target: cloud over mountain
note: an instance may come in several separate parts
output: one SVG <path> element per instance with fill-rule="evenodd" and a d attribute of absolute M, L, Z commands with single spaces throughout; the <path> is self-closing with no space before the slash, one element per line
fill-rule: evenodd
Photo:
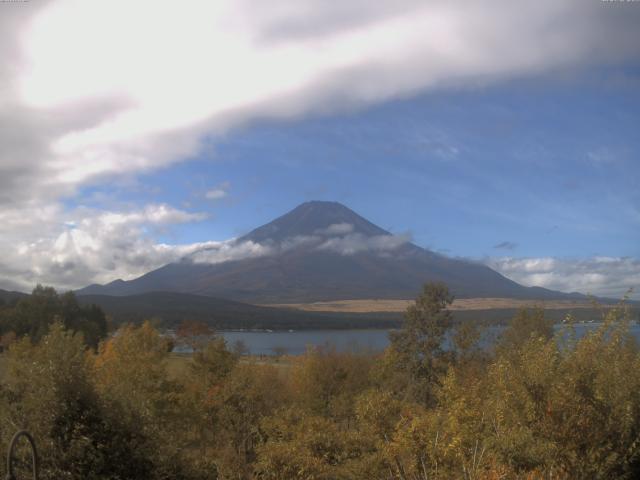
<path fill-rule="evenodd" d="M 400 246 L 410 241 L 410 235 L 380 235 L 368 237 L 358 233 L 354 233 L 341 236 L 336 236 L 322 242 L 317 248 L 320 250 L 333 251 L 343 255 L 350 255 L 362 252 L 382 252 L 394 250 Z"/>
<path fill-rule="evenodd" d="M 233 239 L 197 251 L 189 255 L 187 258 L 197 263 L 214 264 L 234 260 L 281 254 L 299 248 L 303 248 L 309 251 L 325 251 L 334 252 L 344 256 L 367 252 L 380 253 L 392 251 L 411 241 L 410 235 L 393 235 L 389 234 L 369 236 L 358 232 L 354 232 L 354 225 L 347 223 L 337 223 L 321 229 L 316 229 L 314 235 L 296 235 L 277 240 L 267 238 L 258 243 L 251 240 Z"/>
<path fill-rule="evenodd" d="M 187 255 L 187 258 L 195 263 L 208 264 L 215 264 L 224 262 L 264 256 L 274 254 L 278 249 L 271 245 L 264 245 L 251 241 L 237 242 L 234 240 L 224 242 L 220 242 L 219 244 L 199 249 Z"/>

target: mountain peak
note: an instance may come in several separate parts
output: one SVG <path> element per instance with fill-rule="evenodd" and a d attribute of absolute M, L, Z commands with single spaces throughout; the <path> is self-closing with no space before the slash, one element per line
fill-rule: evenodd
<path fill-rule="evenodd" d="M 287 239 L 303 236 L 317 235 L 325 232 L 346 233 L 358 233 L 366 236 L 389 235 L 388 232 L 368 221 L 341 203 L 330 201 L 314 201 L 304 202 L 289 212 L 269 223 L 257 228 L 241 238 L 240 241 L 251 241 L 259 243 L 272 242 L 281 242 Z"/>
<path fill-rule="evenodd" d="M 308 208 L 312 207 L 327 208 L 338 208 L 350 210 L 344 205 L 339 202 L 334 201 L 316 200 L 311 200 L 302 203 L 295 208 L 303 208 L 301 207 Z"/>
<path fill-rule="evenodd" d="M 279 218 L 290 216 L 311 215 L 332 215 L 337 217 L 342 216 L 348 218 L 358 217 L 362 218 L 352 210 L 341 203 L 334 201 L 311 200 L 300 204 L 289 212 Z"/>

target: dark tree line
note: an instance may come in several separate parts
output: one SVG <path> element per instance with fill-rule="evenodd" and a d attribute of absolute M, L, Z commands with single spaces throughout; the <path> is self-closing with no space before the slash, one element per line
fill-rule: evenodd
<path fill-rule="evenodd" d="M 101 308 L 95 305 L 80 305 L 74 293 L 70 292 L 59 294 L 54 288 L 38 285 L 30 295 L 9 303 L 0 304 L 0 334 L 10 340 L 14 338 L 28 337 L 32 342 L 37 342 L 48 333 L 50 326 L 55 322 L 61 323 L 65 329 L 81 333 L 86 344 L 96 349 L 100 341 L 106 337 L 108 325 L 106 317 Z"/>

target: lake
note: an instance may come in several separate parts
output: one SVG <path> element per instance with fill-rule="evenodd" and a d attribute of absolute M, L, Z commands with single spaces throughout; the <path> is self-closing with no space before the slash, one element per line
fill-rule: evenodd
<path fill-rule="evenodd" d="M 308 346 L 332 345 L 338 351 L 382 351 L 389 343 L 388 334 L 390 330 L 380 329 L 359 329 L 357 330 L 311 330 L 289 331 L 227 331 L 219 332 L 226 340 L 230 348 L 238 341 L 242 341 L 252 355 L 272 355 L 276 352 L 297 355 L 304 353 Z M 484 330 L 482 343 L 489 346 L 500 333 L 504 327 L 488 327 Z M 599 323 L 590 323 L 588 324 L 576 324 L 576 333 L 580 337 L 590 330 L 599 327 Z M 640 325 L 634 323 L 631 327 L 632 334 L 640 341 Z M 178 347 L 176 351 L 186 352 L 187 349 Z M 562 325 L 556 325 L 556 329 L 561 329 Z"/>

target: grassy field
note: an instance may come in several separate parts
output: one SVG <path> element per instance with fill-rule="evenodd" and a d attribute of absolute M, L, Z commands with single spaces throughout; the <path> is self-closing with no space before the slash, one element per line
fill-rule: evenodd
<path fill-rule="evenodd" d="M 371 313 L 376 312 L 402 312 L 414 301 L 410 300 L 396 299 L 387 300 L 381 299 L 361 299 L 359 300 L 342 300 L 321 302 L 281 304 L 268 305 L 274 307 L 289 308 L 303 311 L 324 312 Z M 592 308 L 592 303 L 585 301 L 562 300 L 550 301 L 527 300 L 500 298 L 472 298 L 468 299 L 456 299 L 450 309 L 459 311 L 472 310 L 516 309 L 523 307 L 540 306 L 546 309 L 583 308 Z"/>

